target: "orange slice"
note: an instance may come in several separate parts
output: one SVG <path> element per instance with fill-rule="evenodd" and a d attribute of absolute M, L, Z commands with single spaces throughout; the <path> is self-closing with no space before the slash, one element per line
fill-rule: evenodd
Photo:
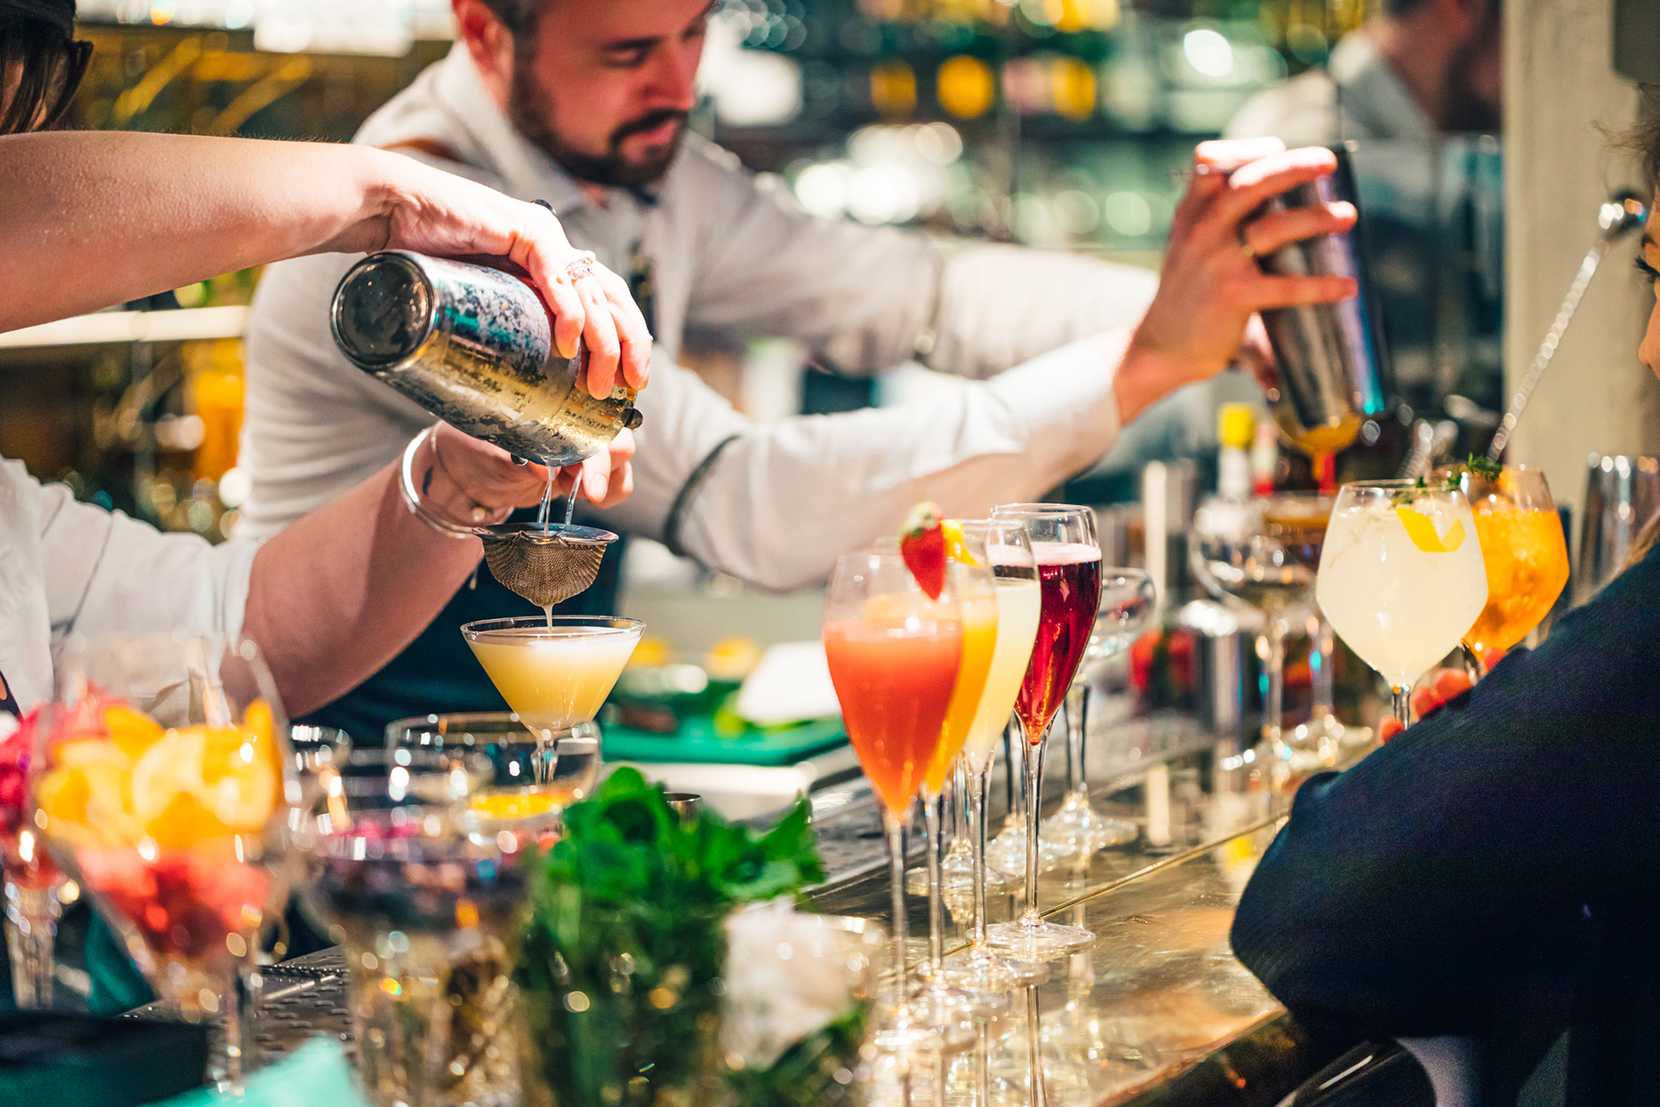
<path fill-rule="evenodd" d="M 133 764 L 131 780 L 133 814 L 147 826 L 156 819 L 182 794 L 199 795 L 204 789 L 204 763 L 206 740 L 201 727 L 169 731 Z"/>
<path fill-rule="evenodd" d="M 116 704 L 105 708 L 103 718 L 105 728 L 113 745 L 128 757 L 135 760 L 142 756 L 149 748 L 165 734 L 165 729 L 146 715 L 128 706 Z"/>
<path fill-rule="evenodd" d="M 221 730 L 208 735 L 205 741 L 201 795 L 218 820 L 235 830 L 252 831 L 262 827 L 275 809 L 280 783 L 271 755 L 258 736 L 235 730 Z"/>
<path fill-rule="evenodd" d="M 1410 507 L 1400 506 L 1395 509 L 1398 517 L 1415 547 L 1421 551 L 1434 554 L 1451 553 L 1459 549 L 1467 538 L 1462 521 L 1455 522 L 1444 536 L 1438 534 L 1433 520 L 1428 516 Z"/>
<path fill-rule="evenodd" d="M 231 830 L 196 796 L 188 791 L 174 794 L 166 806 L 144 824 L 145 833 L 163 850 L 185 849 L 214 839 L 227 837 Z"/>

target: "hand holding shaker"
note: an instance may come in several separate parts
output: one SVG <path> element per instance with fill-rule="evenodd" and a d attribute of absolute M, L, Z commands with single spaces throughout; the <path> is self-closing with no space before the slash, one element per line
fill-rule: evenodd
<path fill-rule="evenodd" d="M 515 276 L 492 268 L 404 251 L 386 251 L 363 258 L 346 273 L 334 293 L 330 326 L 338 347 L 355 366 L 384 382 L 461 431 L 553 468 L 571 465 L 597 453 L 622 430 L 640 425 L 634 390 L 620 384 L 604 399 L 593 398 L 582 385 L 587 361 L 584 347 L 568 360 L 556 354 L 548 312 L 536 291 Z"/>
<path fill-rule="evenodd" d="M 1353 277 L 1359 283 L 1359 294 L 1349 301 L 1267 310 L 1261 312 L 1276 361 L 1277 383 L 1267 394 L 1278 423 L 1290 440 L 1316 459 L 1349 447 L 1367 419 L 1384 414 L 1389 404 L 1390 387 L 1380 320 L 1368 278 L 1363 243 L 1363 223 L 1351 231 L 1292 243 L 1257 260 L 1264 273 L 1283 276 L 1328 275 Z M 1343 201 L 1358 204 L 1349 145 L 1333 146 L 1339 164 L 1334 174 L 1292 189 L 1268 203 L 1265 212 Z"/>

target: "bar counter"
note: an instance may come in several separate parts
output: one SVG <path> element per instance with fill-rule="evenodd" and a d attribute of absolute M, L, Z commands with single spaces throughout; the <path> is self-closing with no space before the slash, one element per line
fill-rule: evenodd
<path fill-rule="evenodd" d="M 1231 954 L 1227 935 L 1237 898 L 1282 819 L 1283 807 L 1234 745 L 1217 743 L 1188 719 L 1173 717 L 1117 721 L 1134 729 L 1134 741 L 1115 743 L 1119 760 L 1094 775 L 1110 783 L 1095 796 L 1098 809 L 1136 821 L 1142 832 L 1136 843 L 1094 854 L 1086 867 L 1045 871 L 1039 889 L 1046 915 L 1094 930 L 1099 939 L 1083 952 L 1055 962 L 1048 980 L 1013 992 L 1005 1009 L 984 1024 L 976 1047 L 905 1072 L 890 1064 L 875 1065 L 864 1079 L 862 1102 L 1087 1105 L 1272 1105 L 1329 1059 Z M 890 921 L 887 869 L 880 819 L 868 787 L 856 779 L 815 794 L 815 825 L 830 879 L 811 894 L 823 913 Z M 319 1034 L 334 1035 L 351 1052 L 340 952 L 330 949 L 269 968 L 256 1017 L 256 1047 L 268 1062 Z M 946 956 L 964 947 L 972 900 L 947 893 Z M 927 954 L 927 898 L 909 895 L 910 963 L 916 966 Z M 1004 893 L 990 898 L 987 914 L 993 923 L 1019 912 L 1020 900 Z M 1001 787 L 994 789 L 993 829 L 1002 821 Z M 166 1015 L 155 1005 L 135 1013 L 138 1017 Z"/>

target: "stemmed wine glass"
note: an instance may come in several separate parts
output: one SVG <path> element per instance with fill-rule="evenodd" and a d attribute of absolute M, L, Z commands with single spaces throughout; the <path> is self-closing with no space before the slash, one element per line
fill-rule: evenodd
<path fill-rule="evenodd" d="M 882 806 L 889 854 L 892 898 L 893 993 L 875 1020 L 874 1043 L 888 1052 L 966 1048 L 973 1042 L 973 1024 L 961 1020 L 921 1021 L 907 1000 L 904 834 L 909 810 L 937 749 L 961 663 L 963 632 L 955 582 L 948 576 L 946 588 L 932 600 L 923 591 L 895 548 L 871 548 L 839 556 L 829 583 L 822 634 L 829 668 L 851 744 Z"/>
<path fill-rule="evenodd" d="M 356 752 L 327 777 L 324 799 L 293 822 L 288 834 L 301 871 L 302 902 L 333 939 L 344 945 L 348 970 L 348 1005 L 358 1050 L 358 1076 L 371 1101 L 384 1107 L 466 1102 L 484 1107 L 508 1107 L 519 1102 L 518 1044 L 513 1030 L 517 999 L 511 980 L 515 936 L 527 906 L 530 875 L 526 837 L 475 819 L 468 802 L 489 784 L 496 769 L 483 754 L 459 748 L 441 751 L 402 746 Z"/>
<path fill-rule="evenodd" d="M 941 861 L 941 829 L 945 783 L 962 755 L 989 678 L 999 632 L 1000 612 L 990 558 L 983 535 L 957 526 L 962 538 L 960 552 L 954 551 L 948 567 L 950 586 L 957 599 L 961 639 L 958 666 L 939 741 L 924 769 L 920 793 L 924 817 L 929 926 L 929 957 L 923 968 L 924 985 L 917 999 L 919 1017 L 934 1021 L 965 1018 L 996 1011 L 1007 1003 L 1004 996 L 985 991 L 969 992 L 952 987 L 944 978 L 944 896 Z M 883 542 L 878 548 L 897 550 L 897 543 Z"/>
<path fill-rule="evenodd" d="M 1068 730 L 1071 784 L 1061 808 L 1043 824 L 1042 837 L 1054 842 L 1065 858 L 1084 861 L 1099 850 L 1133 841 L 1138 832 L 1134 822 L 1096 812 L 1091 802 L 1085 756 L 1087 716 L 1091 693 L 1089 671 L 1124 652 L 1144 627 L 1157 599 L 1150 575 L 1134 568 L 1111 567 L 1102 569 L 1100 606 L 1078 675 L 1067 692 L 1065 712 Z"/>
<path fill-rule="evenodd" d="M 1394 716 L 1410 725 L 1410 691 L 1419 678 L 1459 645 L 1488 602 L 1488 583 L 1472 514 L 1463 491 L 1398 480 L 1350 483 L 1342 486 L 1327 529 L 1316 582 L 1317 601 L 1342 639 L 1391 685 Z"/>
<path fill-rule="evenodd" d="M 35 820 L 31 792 L 40 762 L 34 751 L 38 728 L 50 726 L 54 708 L 49 704 L 36 708 L 0 741 L 0 876 L 3 880 L 5 938 L 10 960 L 13 1001 L 20 1008 L 50 1008 L 54 1002 L 55 941 L 62 910 L 65 878 L 46 850 Z M 0 725 L 10 718 L 0 714 Z"/>
<path fill-rule="evenodd" d="M 1195 517 L 1193 555 L 1195 571 L 1211 590 L 1251 608 L 1260 615 L 1259 652 L 1264 659 L 1267 680 L 1261 738 L 1277 764 L 1292 776 L 1336 763 L 1337 745 L 1330 737 L 1311 728 L 1286 734 L 1283 723 L 1286 638 L 1294 624 L 1307 621 L 1314 599 L 1315 579 L 1334 499 L 1320 493 L 1283 493 L 1243 503 L 1224 499 L 1206 501 Z"/>
<path fill-rule="evenodd" d="M 993 518 L 1020 522 L 1026 527 L 1039 572 L 1041 614 L 1033 651 L 1015 706 L 1027 740 L 1022 744 L 1027 818 L 1025 904 L 1018 919 L 989 928 L 988 942 L 1021 961 L 1041 961 L 1064 955 L 1092 943 L 1094 935 L 1086 929 L 1043 920 L 1038 906 L 1039 832 L 1044 740 L 1082 660 L 1098 610 L 1101 591 L 1101 555 L 1093 511 L 1085 507 L 1051 504 L 1011 504 L 994 508 Z"/>
<path fill-rule="evenodd" d="M 1542 471 L 1516 465 L 1489 476 L 1465 469 L 1461 478 L 1461 488 L 1471 505 L 1489 587 L 1488 602 L 1462 642 L 1479 675 L 1485 673 L 1489 658 L 1515 647 L 1549 615 L 1569 578 L 1568 554 L 1562 526 Z"/>
<path fill-rule="evenodd" d="M 188 1019 L 217 1021 L 221 1042 L 209 1059 L 209 1076 L 222 1090 L 239 1090 L 250 1011 L 240 975 L 266 921 L 280 915 L 289 884 L 280 830 L 301 796 L 286 726 L 272 679 L 252 641 L 206 635 L 140 632 L 69 640 L 60 652 L 54 722 L 36 738 L 41 770 L 34 783 L 35 819 L 54 857 L 87 893 L 158 994 Z"/>
<path fill-rule="evenodd" d="M 1011 963 L 990 950 L 987 941 L 987 818 L 991 774 L 999 741 L 1026 673 L 1038 627 L 1041 604 L 1037 568 L 1025 528 L 1019 521 L 990 519 L 964 521 L 960 526 L 971 549 L 983 549 L 992 571 L 997 611 L 996 639 L 987 673 L 960 758 L 969 786 L 963 790 L 969 825 L 967 837 L 973 864 L 973 929 L 970 949 L 945 964 L 944 979 L 955 987 L 973 994 L 1005 997 L 1010 987 L 1047 974 L 1047 968 L 1036 963 Z"/>

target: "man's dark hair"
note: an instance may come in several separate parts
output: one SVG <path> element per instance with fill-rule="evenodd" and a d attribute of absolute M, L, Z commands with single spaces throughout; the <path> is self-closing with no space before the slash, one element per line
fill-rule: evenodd
<path fill-rule="evenodd" d="M 484 4 L 504 25 L 517 40 L 534 32 L 544 0 L 481 0 Z"/>
<path fill-rule="evenodd" d="M 16 88 L 6 97 L 3 82 L 0 89 L 0 135 L 21 133 L 49 126 L 62 117 L 84 73 L 91 45 L 71 40 L 75 7 L 73 0 L 0 0 L 0 83 L 16 77 Z"/>

